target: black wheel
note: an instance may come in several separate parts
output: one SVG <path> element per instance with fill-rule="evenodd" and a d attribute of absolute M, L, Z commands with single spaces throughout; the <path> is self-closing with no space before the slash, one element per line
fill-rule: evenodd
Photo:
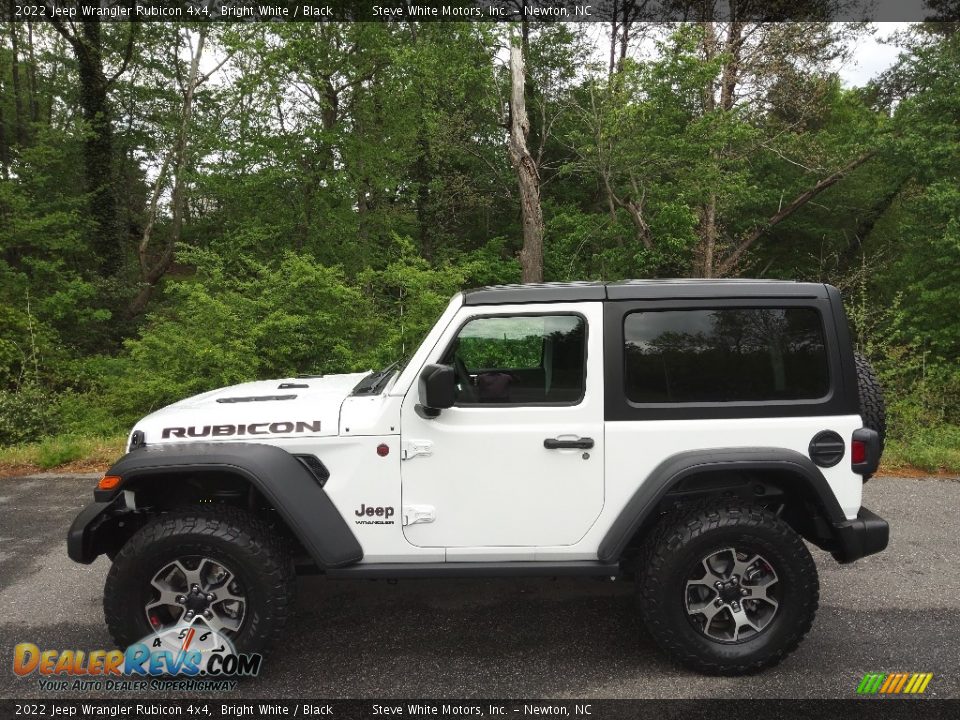
<path fill-rule="evenodd" d="M 884 446 L 886 430 L 885 402 L 882 388 L 869 362 L 863 355 L 857 353 L 854 355 L 857 374 L 860 410 L 865 427 L 872 429 L 878 433 L 880 448 L 881 453 Z"/>
<path fill-rule="evenodd" d="M 238 509 L 222 506 L 210 508 L 183 510 L 160 515 L 136 532 L 116 556 L 105 583 L 104 610 L 109 631 L 119 647 L 125 648 L 149 634 L 185 622 L 199 623 L 228 636 L 239 652 L 264 652 L 280 633 L 291 609 L 295 585 L 292 563 L 281 542 L 265 523 Z"/>
<path fill-rule="evenodd" d="M 812 625 L 820 597 L 815 563 L 801 538 L 788 525 L 766 509 L 756 506 L 732 504 L 696 508 L 663 520 L 646 541 L 638 569 L 637 585 L 641 612 L 654 639 L 669 655 L 688 667 L 707 674 L 734 675 L 754 672 L 775 665 L 795 649 Z"/>

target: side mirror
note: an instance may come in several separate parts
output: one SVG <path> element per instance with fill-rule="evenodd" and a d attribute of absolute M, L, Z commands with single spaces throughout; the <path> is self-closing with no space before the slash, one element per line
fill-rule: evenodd
<path fill-rule="evenodd" d="M 456 398 L 456 382 L 454 368 L 448 365 L 432 364 L 424 368 L 419 377 L 419 398 L 421 404 L 429 416 L 435 417 L 441 409 L 445 409 L 454 405 Z"/>

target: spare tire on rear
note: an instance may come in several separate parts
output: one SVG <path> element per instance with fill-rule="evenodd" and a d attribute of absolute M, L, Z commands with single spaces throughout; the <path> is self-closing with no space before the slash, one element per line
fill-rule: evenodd
<path fill-rule="evenodd" d="M 879 448 L 882 454 L 885 441 L 886 425 L 885 403 L 882 388 L 870 363 L 862 354 L 854 353 L 857 374 L 860 411 L 863 420 L 864 426 L 877 432 L 879 439 Z"/>

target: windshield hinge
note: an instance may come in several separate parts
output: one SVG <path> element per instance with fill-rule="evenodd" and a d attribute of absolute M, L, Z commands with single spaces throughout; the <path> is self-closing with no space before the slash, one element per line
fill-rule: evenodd
<path fill-rule="evenodd" d="M 402 460 L 408 460 L 417 456 L 428 456 L 432 455 L 433 442 L 426 440 L 410 440 L 402 442 Z"/>
<path fill-rule="evenodd" d="M 432 523 L 435 519 L 435 507 L 427 505 L 407 505 L 402 507 L 402 523 L 404 526 L 421 523 Z"/>

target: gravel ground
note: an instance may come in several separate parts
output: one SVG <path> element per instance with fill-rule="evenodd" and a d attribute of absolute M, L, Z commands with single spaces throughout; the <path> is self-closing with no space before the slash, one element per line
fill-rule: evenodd
<path fill-rule="evenodd" d="M 874 478 L 865 488 L 865 504 L 891 523 L 891 545 L 884 553 L 841 567 L 828 554 L 813 550 L 821 575 L 821 607 L 813 629 L 798 651 L 778 667 L 757 676 L 724 679 L 701 677 L 676 666 L 658 652 L 635 614 L 629 584 L 584 579 L 356 581 L 308 577 L 299 579 L 297 613 L 285 637 L 258 678 L 242 683 L 230 698 L 387 697 L 695 698 L 710 697 L 777 698 L 851 698 L 864 672 L 933 672 L 926 696 L 960 699 L 960 480 Z M 92 477 L 49 475 L 0 480 L 0 668 L 0 698 L 41 697 L 35 676 L 18 679 L 10 669 L 14 644 L 30 641 L 43 648 L 112 648 L 103 621 L 100 596 L 109 561 L 102 557 L 90 566 L 75 565 L 66 557 L 65 532 L 74 516 L 92 497 Z"/>

